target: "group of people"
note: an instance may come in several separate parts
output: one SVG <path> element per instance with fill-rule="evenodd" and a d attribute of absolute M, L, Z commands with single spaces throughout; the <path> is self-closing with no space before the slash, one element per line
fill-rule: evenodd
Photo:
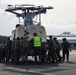
<path fill-rule="evenodd" d="M 60 44 L 55 36 L 54 39 L 52 35 L 50 35 L 48 40 L 45 41 L 47 42 L 42 42 L 42 38 L 41 38 L 36 34 L 38 33 L 34 33 L 33 36 L 33 38 L 29 41 L 28 42 L 25 38 L 21 37 L 22 38 L 17 37 L 15 40 L 11 41 L 9 37 L 8 37 L 6 42 L 3 42 L 0 46 L 0 62 L 4 62 L 8 63 L 11 62 L 15 64 L 19 64 L 20 63 L 24 64 L 25 63 L 29 63 L 27 62 L 28 60 L 28 56 L 31 55 L 30 53 L 32 49 L 33 53 L 32 51 L 33 55 L 32 53 L 33 58 L 34 56 L 35 62 L 39 62 L 39 63 L 43 62 L 47 62 L 56 63 L 61 62 L 65 60 L 65 54 L 66 56 L 66 60 L 69 61 L 69 50 L 71 51 L 69 42 L 66 40 L 66 38 L 61 39 L 63 40 L 63 41 L 61 45 Z M 62 54 L 61 56 L 60 51 L 62 48 Z"/>
<path fill-rule="evenodd" d="M 22 62 L 24 58 L 24 61 L 26 56 L 25 56 L 27 53 L 28 48 L 28 44 L 27 40 L 22 37 L 21 36 L 21 40 L 18 36 L 15 40 L 11 41 L 9 37 L 8 37 L 6 42 L 3 42 L 0 46 L 0 62 L 4 62 L 9 63 L 9 62 L 17 64 L 19 64 L 19 61 L 22 56 Z"/>
<path fill-rule="evenodd" d="M 63 38 L 62 40 L 62 44 L 60 46 L 60 44 L 57 39 L 57 38 L 54 37 L 53 39 L 52 35 L 50 35 L 49 38 L 50 38 L 48 42 L 49 46 L 48 47 L 49 52 L 48 50 L 48 56 L 49 60 L 53 63 L 56 62 L 60 62 L 65 60 L 65 56 L 66 56 L 66 60 L 69 61 L 69 51 L 71 51 L 70 43 L 68 42 L 66 38 Z M 62 55 L 61 57 L 60 50 L 62 50 Z M 50 59 L 51 57 L 51 61 Z"/>

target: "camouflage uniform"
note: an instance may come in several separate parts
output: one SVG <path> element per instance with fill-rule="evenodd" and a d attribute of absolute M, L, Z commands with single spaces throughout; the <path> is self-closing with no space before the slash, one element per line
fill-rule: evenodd
<path fill-rule="evenodd" d="M 49 47 L 48 55 L 49 61 L 53 61 L 52 62 L 52 63 L 57 62 L 56 53 L 56 48 L 54 40 L 53 41 L 52 36 L 49 36 L 50 40 L 48 41 Z M 51 57 L 51 60 L 50 59 Z"/>
<path fill-rule="evenodd" d="M 60 45 L 57 39 L 57 38 L 54 37 L 53 39 L 54 39 L 56 46 L 56 53 L 58 61 L 61 62 L 62 58 L 60 54 Z"/>
<path fill-rule="evenodd" d="M 42 62 L 45 62 L 47 59 L 46 58 L 47 46 L 46 42 L 42 42 L 42 48 L 41 49 L 43 50 L 41 50 Z"/>
<path fill-rule="evenodd" d="M 28 41 L 26 39 L 22 38 L 20 42 L 21 51 L 20 54 L 21 52 L 22 63 L 27 62 L 28 54 Z"/>
<path fill-rule="evenodd" d="M 11 62 L 14 62 L 14 50 L 15 40 L 12 41 L 11 52 Z"/>
<path fill-rule="evenodd" d="M 6 62 L 9 62 L 11 55 L 11 44 L 12 42 L 8 36 L 6 43 Z"/>
<path fill-rule="evenodd" d="M 63 62 L 65 59 L 65 54 L 66 56 L 67 61 L 69 61 L 69 49 L 71 51 L 69 42 L 66 40 L 66 38 L 61 39 L 63 40 L 62 44 L 63 52 Z"/>
<path fill-rule="evenodd" d="M 6 53 L 6 45 L 7 44 L 3 43 L 1 49 L 1 61 L 5 61 Z"/>
<path fill-rule="evenodd" d="M 15 40 L 14 47 L 14 63 L 17 64 L 19 63 L 20 55 L 20 41 L 19 37 Z"/>

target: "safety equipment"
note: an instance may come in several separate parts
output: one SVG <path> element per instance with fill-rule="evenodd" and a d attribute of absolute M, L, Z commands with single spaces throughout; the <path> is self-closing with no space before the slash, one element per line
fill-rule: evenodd
<path fill-rule="evenodd" d="M 36 36 L 32 39 L 34 39 L 34 47 L 41 47 L 41 40 L 39 36 Z"/>

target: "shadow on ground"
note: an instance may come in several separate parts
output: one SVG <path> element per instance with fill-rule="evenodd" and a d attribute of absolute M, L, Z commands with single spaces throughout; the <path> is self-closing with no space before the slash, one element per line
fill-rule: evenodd
<path fill-rule="evenodd" d="M 7 72 L 15 73 L 19 75 L 19 74 L 22 75 L 26 74 L 27 75 L 43 75 L 46 74 L 44 75 L 50 74 L 51 75 L 51 73 L 58 72 L 66 70 L 69 70 L 67 69 L 55 68 L 58 67 L 59 67 L 59 63 L 54 63 L 54 64 L 47 62 L 48 63 L 43 63 L 39 64 L 39 62 L 36 63 L 32 61 L 29 61 L 28 64 L 21 65 L 20 63 L 20 65 L 16 65 L 11 63 L 7 64 L 5 64 L 5 67 L 1 70 L 4 71 L 9 71 Z"/>

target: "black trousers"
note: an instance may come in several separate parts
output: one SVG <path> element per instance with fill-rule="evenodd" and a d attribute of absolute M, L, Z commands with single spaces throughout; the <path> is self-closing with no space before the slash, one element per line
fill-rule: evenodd
<path fill-rule="evenodd" d="M 34 51 L 35 57 L 35 61 L 37 61 L 37 54 L 39 58 L 39 62 L 41 62 L 41 47 L 34 47 Z"/>
<path fill-rule="evenodd" d="M 63 49 L 63 60 L 65 60 L 65 55 L 67 60 L 69 59 L 69 50 L 67 49 Z"/>

